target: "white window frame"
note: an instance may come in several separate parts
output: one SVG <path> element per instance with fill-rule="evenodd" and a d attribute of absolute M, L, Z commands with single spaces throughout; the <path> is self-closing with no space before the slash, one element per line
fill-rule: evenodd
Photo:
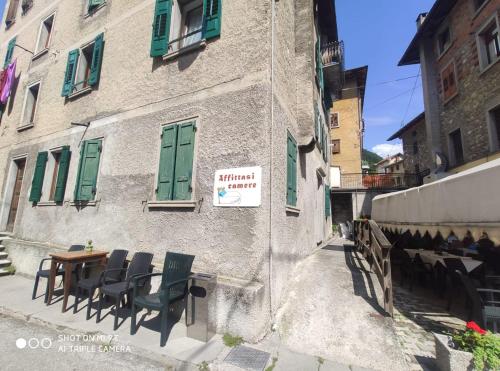
<path fill-rule="evenodd" d="M 76 87 L 76 83 L 79 78 L 79 72 L 81 65 L 81 59 L 84 55 L 83 50 L 91 46 L 95 47 L 95 41 L 94 39 L 84 44 L 79 47 L 79 52 L 78 59 L 76 65 L 76 71 L 74 75 L 74 78 L 72 82 L 73 86 Z M 72 92 L 69 96 L 69 98 L 72 98 L 79 95 L 91 90 L 92 90 L 92 86 L 88 85 L 84 88 L 82 84 L 82 87 L 78 88 Z M 87 65 L 91 65 L 92 61 L 92 58 L 87 64 Z M 93 51 L 92 54 L 93 56 Z"/>
<path fill-rule="evenodd" d="M 486 29 L 495 21 L 497 31 L 500 36 L 500 24 L 499 17 L 497 13 L 496 13 L 486 20 L 481 26 L 476 33 L 476 42 L 479 60 L 479 65 L 481 73 L 485 72 L 487 70 L 494 65 L 500 60 L 500 56 L 497 56 L 491 63 L 487 64 L 486 50 L 484 42 L 483 34 Z"/>
<path fill-rule="evenodd" d="M 89 12 L 89 6 L 90 0 L 86 0 L 84 3 L 85 8 L 84 9 L 84 18 L 87 18 L 93 15 L 99 10 L 108 4 L 106 0 L 101 4 L 95 7 L 92 12 Z"/>
<path fill-rule="evenodd" d="M 35 49 L 35 53 L 32 58 L 32 59 L 36 59 L 42 55 L 46 53 L 47 53 L 50 48 L 52 41 L 52 39 L 54 28 L 56 16 L 56 12 L 53 12 L 41 20 L 37 37 L 37 40 Z M 41 40 L 42 30 L 46 21 L 51 18 L 52 16 L 52 24 L 51 31 L 49 35 L 47 43 L 47 47 L 40 49 L 40 44 Z"/>
<path fill-rule="evenodd" d="M 34 117 L 35 119 L 37 114 L 39 103 L 39 99 L 42 86 L 42 80 L 37 80 L 27 85 L 25 91 L 24 97 L 21 114 L 21 118 L 17 130 L 19 131 L 33 127 L 35 121 L 26 123 L 25 118 L 26 110 L 26 106 L 28 98 L 28 94 L 30 94 L 31 87 L 38 85 L 38 93 L 36 102 L 35 106 Z"/>
<path fill-rule="evenodd" d="M 63 146 L 58 146 L 48 150 L 48 158 L 44 176 L 44 180 L 42 186 L 42 191 L 40 203 L 39 201 L 36 206 L 55 206 L 58 204 L 54 200 L 50 200 L 50 193 L 52 186 L 52 181 L 54 172 L 55 162 L 55 158 L 54 153 L 62 153 Z M 55 181 L 57 183 L 57 175 Z"/>
<path fill-rule="evenodd" d="M 489 0 L 485 0 L 483 4 L 480 6 L 476 8 L 476 0 L 471 0 L 472 6 L 472 8 L 474 16 L 478 15 L 485 7 L 489 2 Z"/>
<path fill-rule="evenodd" d="M 458 167 L 463 165 L 466 164 L 465 151 L 464 141 L 464 137 L 462 128 L 458 127 L 448 132 L 447 138 L 448 146 L 448 154 L 451 167 Z M 451 134 L 457 131 L 458 129 L 460 133 L 460 137 L 462 148 L 463 163 L 458 164 L 456 160 L 456 156 L 452 142 L 451 138 Z"/>
<path fill-rule="evenodd" d="M 337 117 L 337 126 L 332 126 L 331 117 L 330 118 L 330 123 L 329 128 L 332 129 L 336 129 L 340 127 L 340 113 L 338 112 L 331 112 L 330 116 L 336 115 Z"/>
<path fill-rule="evenodd" d="M 189 7 L 189 2 L 184 5 L 184 7 L 188 6 L 190 9 L 182 9 L 178 1 L 174 1 L 172 7 L 172 11 L 169 35 L 169 44 L 167 54 L 169 56 L 173 56 L 185 51 L 205 45 L 205 39 L 202 31 L 203 27 L 203 16 L 204 12 L 203 7 L 203 0 L 191 0 L 190 3 L 193 3 L 193 7 Z M 202 28 L 200 31 L 200 40 L 194 42 L 188 45 L 180 45 L 185 39 L 183 37 L 186 16 L 188 12 L 198 8 L 195 3 L 200 3 L 199 5 L 202 9 Z M 173 47 L 175 43 L 176 45 L 175 50 Z M 178 38 L 183 38 L 182 41 Z"/>
<path fill-rule="evenodd" d="M 497 139 L 497 132 L 495 122 L 493 115 L 493 111 L 500 108 L 500 96 L 498 96 L 489 104 L 486 113 L 487 127 L 488 125 L 489 143 L 490 151 L 491 153 L 495 152 L 500 151 L 500 143 Z"/>

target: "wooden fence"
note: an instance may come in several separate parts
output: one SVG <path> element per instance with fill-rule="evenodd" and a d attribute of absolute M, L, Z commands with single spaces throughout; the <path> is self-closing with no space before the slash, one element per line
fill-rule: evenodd
<path fill-rule="evenodd" d="M 384 309 L 389 315 L 393 316 L 393 298 L 391 273 L 390 252 L 392 246 L 383 233 L 375 221 L 371 220 L 359 220 L 354 222 L 354 238 L 356 246 L 363 254 L 370 265 L 371 270 L 375 273 L 382 288 L 383 292 Z"/>

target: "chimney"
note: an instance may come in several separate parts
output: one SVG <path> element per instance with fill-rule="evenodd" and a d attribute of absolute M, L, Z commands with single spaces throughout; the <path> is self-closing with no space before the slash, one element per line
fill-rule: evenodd
<path fill-rule="evenodd" d="M 425 20 L 428 13 L 427 12 L 425 13 L 420 13 L 418 16 L 416 21 L 417 25 L 417 30 L 419 29 Z"/>

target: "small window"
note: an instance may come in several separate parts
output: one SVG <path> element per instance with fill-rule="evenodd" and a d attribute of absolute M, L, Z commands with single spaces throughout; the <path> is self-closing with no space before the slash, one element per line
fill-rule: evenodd
<path fill-rule="evenodd" d="M 39 93 L 40 86 L 40 82 L 38 82 L 28 86 L 25 99 L 24 110 L 22 119 L 21 126 L 33 125 L 37 108 L 38 97 Z"/>
<path fill-rule="evenodd" d="M 478 34 L 478 43 L 479 53 L 481 68 L 483 69 L 496 62 L 500 57 L 500 39 L 498 22 L 496 16 L 492 21 L 485 26 Z"/>
<path fill-rule="evenodd" d="M 101 6 L 105 4 L 105 0 L 87 0 L 87 13 L 90 14 L 98 10 Z"/>
<path fill-rule="evenodd" d="M 55 190 L 56 190 L 57 177 L 59 169 L 61 153 L 60 151 L 54 151 L 51 153 L 53 157 L 53 163 L 54 163 L 52 172 L 50 190 L 49 197 L 49 201 L 54 201 Z"/>
<path fill-rule="evenodd" d="M 437 38 L 438 50 L 438 54 L 439 56 L 443 54 L 448 49 L 451 44 L 451 37 L 450 28 L 447 26 L 444 30 L 439 33 L 438 34 Z"/>
<path fill-rule="evenodd" d="M 458 89 L 455 72 L 455 67 L 454 63 L 450 63 L 441 73 L 442 84 L 443 96 L 443 101 L 446 102 L 456 95 L 458 93 Z"/>
<path fill-rule="evenodd" d="M 490 116 L 491 128 L 490 126 L 492 138 L 492 151 L 496 151 L 500 150 L 500 105 L 489 112 Z"/>
<path fill-rule="evenodd" d="M 450 158 L 452 161 L 452 165 L 456 166 L 460 165 L 464 163 L 464 157 L 462 140 L 461 131 L 462 130 L 458 129 L 449 134 Z"/>
<path fill-rule="evenodd" d="M 418 145 L 418 141 L 415 141 L 413 144 L 413 153 L 414 155 L 418 154 L 419 150 Z"/>
<path fill-rule="evenodd" d="M 331 142 L 331 150 L 332 154 L 336 154 L 340 153 L 340 139 L 332 139 Z"/>
<path fill-rule="evenodd" d="M 287 140 L 287 194 L 286 192 L 287 199 L 286 204 L 289 206 L 297 206 L 297 147 L 297 143 L 293 136 L 288 131 Z"/>
<path fill-rule="evenodd" d="M 190 1 L 177 1 L 173 3 L 172 12 L 171 29 L 170 31 L 169 54 L 197 43 L 202 40 L 203 18 L 203 0 L 192 0 Z"/>
<path fill-rule="evenodd" d="M 76 75 L 76 79 L 74 85 L 76 91 L 85 88 L 89 86 L 88 81 L 89 79 L 92 60 L 94 49 L 94 43 L 91 44 L 82 49 L 81 48 L 80 56 L 78 62 L 78 66 Z"/>
<path fill-rule="evenodd" d="M 330 128 L 338 128 L 339 126 L 339 113 L 335 112 L 333 112 L 332 114 L 331 112 L 330 124 Z"/>
<path fill-rule="evenodd" d="M 23 0 L 22 3 L 21 7 L 22 9 L 22 15 L 28 14 L 26 13 L 32 8 L 33 4 L 33 0 Z"/>
<path fill-rule="evenodd" d="M 48 49 L 50 44 L 53 25 L 54 19 L 54 14 L 42 21 L 40 28 L 39 35 L 36 48 L 35 55 L 39 53 Z"/>

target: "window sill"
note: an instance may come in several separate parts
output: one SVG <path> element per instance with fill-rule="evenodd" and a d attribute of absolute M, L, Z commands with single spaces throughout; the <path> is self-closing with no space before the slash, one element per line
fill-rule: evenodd
<path fill-rule="evenodd" d="M 45 48 L 33 55 L 32 60 L 34 61 L 39 58 L 48 53 L 49 49 L 47 48 Z"/>
<path fill-rule="evenodd" d="M 286 205 L 285 209 L 286 211 L 286 213 L 292 214 L 299 215 L 301 210 L 298 208 L 294 206 Z"/>
<path fill-rule="evenodd" d="M 488 66 L 481 68 L 479 75 L 480 76 L 482 76 L 484 74 L 488 71 L 495 65 L 500 61 L 500 57 L 496 57 L 498 58 L 493 62 L 488 65 Z"/>
<path fill-rule="evenodd" d="M 186 200 L 184 201 L 148 201 L 147 203 L 148 209 L 156 209 L 177 208 L 186 208 L 193 209 L 196 207 L 197 203 L 198 202 Z"/>
<path fill-rule="evenodd" d="M 76 201 L 74 200 L 69 202 L 70 206 L 97 206 L 100 201 L 101 200 L 85 201 Z"/>
<path fill-rule="evenodd" d="M 167 53 L 162 57 L 164 61 L 166 61 L 174 59 L 181 55 L 186 54 L 194 50 L 207 47 L 206 46 L 206 41 L 207 40 L 203 39 L 186 47 L 180 49 L 176 51 Z"/>
<path fill-rule="evenodd" d="M 23 124 L 19 126 L 16 128 L 18 132 L 26 130 L 31 128 L 34 127 L 34 123 L 30 123 L 28 124 Z"/>
<path fill-rule="evenodd" d="M 35 205 L 38 206 L 43 206 L 41 207 L 48 206 L 57 206 L 62 204 L 58 203 L 54 202 L 56 201 L 42 201 L 44 202 L 39 202 Z"/>
<path fill-rule="evenodd" d="M 67 99 L 73 99 L 85 94 L 86 94 L 92 91 L 92 87 L 91 86 L 87 86 L 87 87 L 81 89 L 67 96 Z"/>
<path fill-rule="evenodd" d="M 476 9 L 474 14 L 473 15 L 472 20 L 473 20 L 479 15 L 489 2 L 489 0 L 487 0 L 477 9 Z"/>
<path fill-rule="evenodd" d="M 101 9 L 107 5 L 107 4 L 105 1 L 104 3 L 97 6 L 83 15 L 83 18 L 86 19 L 93 16 L 97 12 Z"/>
<path fill-rule="evenodd" d="M 450 102 L 460 94 L 457 91 L 456 93 L 445 100 L 443 102 L 443 106 L 447 105 Z"/>
<path fill-rule="evenodd" d="M 443 58 L 452 47 L 453 45 L 455 40 L 452 40 L 449 45 L 440 53 L 439 54 L 439 50 L 437 51 L 438 57 L 437 55 L 437 60 L 438 62 L 442 60 Z"/>

